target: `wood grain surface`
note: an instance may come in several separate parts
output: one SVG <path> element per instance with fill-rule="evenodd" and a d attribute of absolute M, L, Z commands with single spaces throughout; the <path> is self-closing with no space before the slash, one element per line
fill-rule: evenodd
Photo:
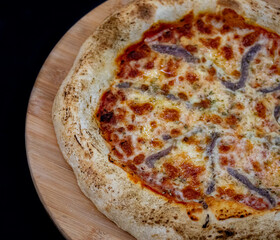
<path fill-rule="evenodd" d="M 99 240 L 108 239 L 112 240 L 127 239 L 135 239 L 125 232 L 124 232 L 97 210 L 90 200 L 83 195 L 78 186 L 72 170 L 63 157 L 58 146 L 52 123 L 51 112 L 53 100 L 60 85 L 66 76 L 72 65 L 82 43 L 90 36 L 97 26 L 101 24 L 105 18 L 113 12 L 129 2 L 129 0 L 109 0 L 93 10 L 85 16 L 72 27 L 57 44 L 48 57 L 40 71 L 31 94 L 27 113 L 26 126 L 26 147 L 29 166 L 35 187 L 42 202 L 51 217 L 66 238 L 76 240 Z"/>

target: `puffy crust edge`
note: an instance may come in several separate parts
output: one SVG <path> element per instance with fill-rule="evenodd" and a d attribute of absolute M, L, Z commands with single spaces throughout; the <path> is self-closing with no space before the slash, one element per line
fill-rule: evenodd
<path fill-rule="evenodd" d="M 169 202 L 164 198 L 144 188 L 138 183 L 133 182 L 123 170 L 108 161 L 109 149 L 99 132 L 99 128 L 93 117 L 100 95 L 109 85 L 116 68 L 114 61 L 115 57 L 120 53 L 123 47 L 136 41 L 141 38 L 141 34 L 155 22 L 161 19 L 172 21 L 182 16 L 191 9 L 195 9 L 195 12 L 206 10 L 215 10 L 215 8 L 230 7 L 252 20 L 279 33 L 278 24 L 280 19 L 278 11 L 262 0 L 253 1 L 245 0 L 213 0 L 209 1 L 199 0 L 178 1 L 166 0 L 144 0 L 134 2 L 107 18 L 104 22 L 86 41 L 82 46 L 72 68 L 60 87 L 53 104 L 53 122 L 59 146 L 65 159 L 73 169 L 80 187 L 86 196 L 91 199 L 98 209 L 123 229 L 139 239 L 198 239 L 219 238 L 242 239 L 246 238 L 257 239 L 280 239 L 280 213 L 275 211 L 264 214 L 255 213 L 245 218 L 232 218 L 219 222 L 211 211 L 202 211 L 199 221 L 192 221 L 188 216 L 186 206 Z M 202 228 L 207 214 L 211 217 L 207 228 Z"/>

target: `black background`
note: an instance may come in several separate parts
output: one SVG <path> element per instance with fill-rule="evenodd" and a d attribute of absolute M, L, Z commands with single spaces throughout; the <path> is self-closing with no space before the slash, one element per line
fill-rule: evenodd
<path fill-rule="evenodd" d="M 0 157 L 1 161 L 0 165 L 1 187 L 0 197 L 1 201 L 1 223 L 1 231 L 0 239 L 49 239 L 64 239 L 62 235 L 52 221 L 40 201 L 33 184 L 28 166 L 25 149 L 25 118 L 30 94 L 34 83 L 42 65 L 55 45 L 66 32 L 82 17 L 105 0 L 93 0 L 67 1 L 63 0 L 51 1 L 22 1 L 18 0 L 14 1 L 0 1 L 0 83 L 1 123 L 0 128 L 1 148 Z"/>

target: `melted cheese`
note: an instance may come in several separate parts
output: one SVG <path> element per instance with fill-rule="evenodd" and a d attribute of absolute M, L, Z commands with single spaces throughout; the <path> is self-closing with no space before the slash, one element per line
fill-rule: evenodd
<path fill-rule="evenodd" d="M 258 188 L 273 189 L 271 194 L 278 204 L 280 200 L 280 142 L 279 138 L 280 127 L 274 115 L 275 106 L 280 105 L 280 92 L 262 94 L 261 89 L 272 89 L 280 84 L 280 65 L 279 61 L 280 45 L 280 37 L 270 34 L 257 26 L 233 27 L 229 31 L 222 32 L 223 22 L 221 18 L 210 20 L 211 30 L 199 30 L 194 23 L 198 20 L 194 18 L 190 35 L 181 35 L 170 28 L 164 29 L 153 35 L 142 39 L 142 44 L 138 44 L 130 53 L 123 54 L 124 64 L 109 90 L 117 100 L 109 107 L 99 110 L 101 117 L 106 115 L 101 126 L 102 131 L 108 132 L 106 141 L 115 134 L 114 140 L 109 140 L 112 147 L 112 158 L 127 171 L 134 174 L 147 185 L 159 193 L 180 202 L 199 201 L 205 197 L 210 180 L 215 182 L 215 189 L 209 194 L 217 198 L 235 200 L 258 209 L 268 208 L 267 199 L 247 187 L 227 172 L 228 166 L 236 169 Z M 261 48 L 249 65 L 245 86 L 235 91 L 224 86 L 223 81 L 237 83 L 243 73 L 241 63 L 244 56 L 255 43 L 261 44 Z M 180 57 L 175 57 L 171 54 L 164 54 L 151 50 L 152 44 L 176 44 L 192 51 L 191 54 L 199 60 L 195 63 L 186 61 Z M 151 158 L 172 146 L 172 150 L 157 159 Z M 209 150 L 214 132 L 218 134 L 213 149 Z M 207 14 L 202 14 L 198 19 L 207 22 Z M 129 87 L 118 87 L 122 83 L 129 83 Z M 249 204 L 260 200 L 260 205 Z M 255 39 L 251 38 L 256 31 L 258 35 Z M 147 165 L 148 158 L 154 159 Z M 125 113 L 119 115 L 120 109 Z M 172 33 L 172 37 L 164 39 Z M 142 51 L 140 46 L 145 46 Z M 124 95 L 124 99 L 119 98 Z"/>

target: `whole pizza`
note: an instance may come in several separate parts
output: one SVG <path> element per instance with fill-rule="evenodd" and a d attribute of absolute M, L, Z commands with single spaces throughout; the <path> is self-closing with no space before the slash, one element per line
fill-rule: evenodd
<path fill-rule="evenodd" d="M 139 239 L 280 239 L 280 24 L 280 10 L 271 2 L 259 0 L 143 0 L 133 2 L 111 16 L 84 43 L 71 70 L 58 91 L 53 107 L 53 121 L 59 145 L 66 160 L 74 170 L 80 188 L 99 210 L 120 227 Z"/>

